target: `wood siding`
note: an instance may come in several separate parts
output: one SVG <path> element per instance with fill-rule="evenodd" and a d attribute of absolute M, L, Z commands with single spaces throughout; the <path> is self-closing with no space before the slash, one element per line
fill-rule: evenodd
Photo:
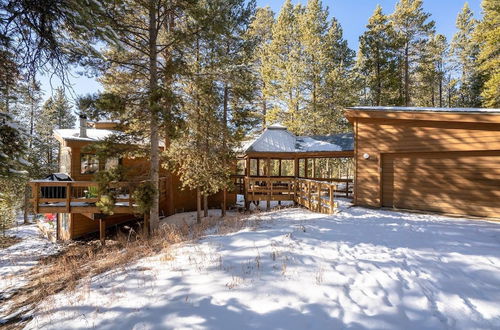
<path fill-rule="evenodd" d="M 71 214 L 70 223 L 70 239 L 75 239 L 87 234 L 94 233 L 99 231 L 99 220 L 95 219 L 91 219 L 86 216 L 82 214 Z M 113 215 L 106 218 L 106 228 L 125 222 L 130 221 L 135 219 L 135 215 L 123 214 L 118 215 Z"/>
<path fill-rule="evenodd" d="M 500 152 L 492 152 L 483 151 L 477 152 L 414 153 L 402 154 L 385 154 L 381 157 L 383 161 L 382 174 L 382 206 L 410 209 L 418 209 L 450 213 L 472 214 L 470 215 L 500 217 L 500 164 Z"/>
<path fill-rule="evenodd" d="M 468 209 L 460 205 L 472 202 L 471 197 L 484 201 L 484 211 L 468 212 L 466 214 L 478 213 L 478 215 L 498 216 L 495 209 L 488 209 L 499 193 L 498 175 L 500 148 L 500 125 L 492 122 L 499 119 L 499 114 L 495 118 L 489 113 L 483 121 L 476 113 L 471 118 L 480 122 L 421 120 L 404 120 L 381 118 L 352 118 L 356 134 L 356 182 L 355 203 L 359 205 L 379 207 L 383 205 L 393 206 L 395 201 L 390 199 L 390 194 L 399 198 L 394 206 L 425 210 L 433 210 L 452 213 L 463 213 Z M 396 188 L 395 192 L 388 191 L 392 183 Z M 408 195 L 410 199 L 403 201 L 400 195 Z M 454 192 L 461 189 L 470 189 L 470 192 Z M 426 195 L 418 200 L 417 194 Z M 440 205 L 435 207 L 427 207 L 431 204 Z M 365 154 L 369 155 L 368 159 L 363 158 Z M 435 181 L 440 184 L 430 184 Z M 395 160 L 397 166 L 393 168 Z"/>

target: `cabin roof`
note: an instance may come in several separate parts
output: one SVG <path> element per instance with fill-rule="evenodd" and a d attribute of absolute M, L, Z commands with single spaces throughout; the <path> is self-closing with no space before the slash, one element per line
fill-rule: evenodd
<path fill-rule="evenodd" d="M 95 142 L 102 141 L 109 137 L 113 135 L 123 135 L 124 133 L 120 131 L 114 130 L 105 129 L 87 128 L 86 131 L 87 137 L 80 137 L 80 129 L 58 129 L 54 130 L 54 135 L 59 138 L 63 140 L 80 141 L 91 142 Z M 159 143 L 160 147 L 164 147 L 165 145 L 164 141 L 160 140 Z M 138 145 L 142 144 L 145 145 L 148 143 L 137 143 Z"/>
<path fill-rule="evenodd" d="M 287 130 L 286 127 L 279 125 L 272 125 L 265 129 L 264 132 L 252 140 L 245 143 L 242 149 L 244 153 L 257 152 L 294 152 L 298 153 L 303 152 L 329 152 L 350 151 L 354 150 L 354 138 L 352 133 L 346 133 L 323 136 L 296 136 Z"/>
<path fill-rule="evenodd" d="M 426 107 L 402 107 L 380 106 L 357 106 L 355 107 L 348 107 L 347 109 L 351 110 L 364 111 L 373 111 L 396 112 L 432 112 L 455 113 L 489 113 L 500 114 L 500 109 L 490 108 L 448 108 Z"/>
<path fill-rule="evenodd" d="M 54 134 L 62 139 L 66 140 L 85 141 L 90 141 L 88 142 L 97 141 L 101 141 L 114 134 L 121 134 L 121 132 L 113 130 L 103 129 L 99 129 L 87 128 L 86 131 L 87 137 L 80 137 L 80 129 L 58 129 L 54 130 Z"/>

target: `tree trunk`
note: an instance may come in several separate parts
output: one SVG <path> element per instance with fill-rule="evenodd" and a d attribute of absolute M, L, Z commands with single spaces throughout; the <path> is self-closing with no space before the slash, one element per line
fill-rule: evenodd
<path fill-rule="evenodd" d="M 267 103 L 266 101 L 264 92 L 262 92 L 262 100 L 263 112 L 262 125 L 262 129 L 263 131 L 266 127 L 267 123 L 266 124 L 267 108 Z M 263 90 L 265 87 L 265 83 L 263 83 Z"/>
<path fill-rule="evenodd" d="M 227 83 L 226 84 L 224 88 L 223 111 L 224 134 L 223 139 L 224 139 L 223 144 L 224 153 L 226 153 L 227 145 L 227 134 L 226 136 L 227 129 L 228 107 L 229 89 Z M 225 186 L 223 190 L 223 202 L 221 207 L 222 217 L 224 217 L 226 212 L 226 196 L 227 186 Z M 226 159 L 226 155 L 224 155 L 224 168 L 226 167 L 227 163 Z"/>
<path fill-rule="evenodd" d="M 157 28 L 157 19 L 156 0 L 149 0 L 149 92 L 150 131 L 151 154 L 150 169 L 150 180 L 154 187 L 152 206 L 150 212 L 150 222 L 151 230 L 156 230 L 159 225 L 159 137 L 158 126 L 157 103 L 158 84 L 157 77 L 157 37 L 158 33 Z"/>
<path fill-rule="evenodd" d="M 29 223 L 28 219 L 29 213 L 29 200 L 30 190 L 28 185 L 26 185 L 25 188 L 24 196 L 23 211 L 23 220 L 24 224 L 28 224 Z"/>
<path fill-rule="evenodd" d="M 196 217 L 198 225 L 199 224 L 201 224 L 201 193 L 199 188 L 198 187 L 196 191 L 197 195 L 197 212 Z"/>
<path fill-rule="evenodd" d="M 208 218 L 208 195 L 206 194 L 204 194 L 203 197 L 204 214 L 205 219 L 207 216 Z"/>

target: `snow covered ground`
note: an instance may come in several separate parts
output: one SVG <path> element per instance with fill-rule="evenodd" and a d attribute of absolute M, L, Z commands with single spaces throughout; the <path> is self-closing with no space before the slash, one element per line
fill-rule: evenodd
<path fill-rule="evenodd" d="M 46 256 L 59 252 L 59 245 L 51 242 L 41 236 L 36 224 L 20 225 L 8 230 L 6 234 L 10 236 L 15 236 L 23 239 L 16 244 L 4 249 L 0 249 L 0 300 L 8 298 L 13 292 L 26 284 L 27 280 L 26 273 L 37 264 L 39 259 Z M 0 315 L 3 315 L 8 304 L 0 304 Z"/>
<path fill-rule="evenodd" d="M 208 235 L 197 243 L 180 245 L 168 251 L 82 282 L 78 291 L 58 295 L 41 304 L 28 328 L 60 329 L 81 328 L 120 329 L 414 329 L 500 329 L 500 223 L 350 207 L 342 203 L 343 212 L 330 216 L 293 208 L 251 215 L 255 225 L 228 235 Z"/>

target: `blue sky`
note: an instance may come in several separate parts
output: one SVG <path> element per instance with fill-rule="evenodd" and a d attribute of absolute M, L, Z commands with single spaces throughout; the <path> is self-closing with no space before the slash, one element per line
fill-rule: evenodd
<path fill-rule="evenodd" d="M 336 17 L 342 25 L 344 32 L 344 36 L 348 41 L 350 47 L 357 50 L 359 36 L 364 32 L 368 19 L 372 14 L 377 4 L 382 6 L 384 13 L 388 14 L 392 12 L 398 0 L 324 0 L 323 5 L 329 8 L 330 15 Z M 455 20 L 458 13 L 461 9 L 466 1 L 464 0 L 424 0 L 424 7 L 425 11 L 431 13 L 431 18 L 436 21 L 436 28 L 437 32 L 445 35 L 450 41 L 455 31 Z M 96 92 L 100 86 L 95 80 L 84 77 L 79 77 L 75 73 L 71 79 L 73 86 L 73 91 L 68 91 L 70 98 L 78 95 Z M 270 6 L 276 14 L 285 0 L 257 0 L 257 6 Z M 476 17 L 479 18 L 481 10 L 480 5 L 481 0 L 468 0 L 469 4 Z M 51 88 L 48 77 L 39 77 L 42 83 L 42 88 L 45 92 L 46 96 L 50 96 L 51 92 Z M 53 77 L 52 82 L 52 86 L 56 88 L 59 84 L 57 79 Z M 293 1 L 295 3 L 306 3 L 307 0 Z"/>

